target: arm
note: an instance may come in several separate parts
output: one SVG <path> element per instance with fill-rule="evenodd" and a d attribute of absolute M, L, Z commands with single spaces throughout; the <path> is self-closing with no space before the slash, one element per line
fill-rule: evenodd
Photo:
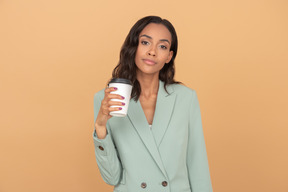
<path fill-rule="evenodd" d="M 94 144 L 95 148 L 96 160 L 102 177 L 105 182 L 110 185 L 116 185 L 119 183 L 122 170 L 122 167 L 119 159 L 117 155 L 117 152 L 114 145 L 112 136 L 111 135 L 109 126 L 109 122 L 106 123 L 106 126 L 102 126 L 101 130 L 96 132 L 97 128 L 96 121 L 101 105 L 101 101 L 103 100 L 103 96 L 98 93 L 94 95 L 94 115 L 95 129 L 93 133 Z M 101 133 L 101 139 L 97 137 L 97 133 Z M 102 133 L 106 133 L 105 134 L 103 139 Z M 103 132 L 103 128 L 105 129 Z"/>
<path fill-rule="evenodd" d="M 202 125 L 200 109 L 198 99 L 195 91 L 193 89 L 191 98 L 192 97 L 190 106 L 189 123 L 189 136 L 187 156 L 187 164 L 189 176 L 190 185 L 193 192 L 212 192 L 212 186 L 210 176 L 207 156 L 206 149 L 203 132 Z"/>

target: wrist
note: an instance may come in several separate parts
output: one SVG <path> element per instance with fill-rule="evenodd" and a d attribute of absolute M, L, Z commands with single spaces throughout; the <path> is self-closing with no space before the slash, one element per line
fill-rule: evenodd
<path fill-rule="evenodd" d="M 95 130 L 97 128 L 101 129 L 106 128 L 106 123 L 100 122 L 96 120 L 94 127 L 95 125 Z"/>
<path fill-rule="evenodd" d="M 99 139 L 104 139 L 106 137 L 107 133 L 107 131 L 106 126 L 102 126 L 97 124 L 96 122 L 95 124 L 95 130 L 96 134 Z"/>

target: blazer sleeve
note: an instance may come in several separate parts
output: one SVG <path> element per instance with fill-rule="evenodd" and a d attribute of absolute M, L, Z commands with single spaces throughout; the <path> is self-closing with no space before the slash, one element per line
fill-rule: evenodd
<path fill-rule="evenodd" d="M 97 164 L 100 171 L 102 177 L 105 182 L 110 185 L 117 185 L 120 181 L 122 173 L 122 167 L 120 161 L 118 157 L 118 154 L 114 144 L 109 125 L 108 120 L 106 127 L 108 132 L 105 138 L 104 139 L 100 139 L 98 138 L 95 130 L 94 129 L 93 136 Z M 102 99 L 104 98 L 103 93 L 102 96 L 99 92 L 95 94 L 94 99 L 94 123 L 95 123 L 101 104 Z"/>
<path fill-rule="evenodd" d="M 190 103 L 189 126 L 189 137 L 188 144 L 187 159 L 187 163 L 189 178 L 190 186 L 193 192 L 212 192 L 212 186 L 210 176 L 207 156 L 205 143 L 204 139 L 200 109 L 198 100 L 196 92 L 192 90 L 191 103 Z"/>

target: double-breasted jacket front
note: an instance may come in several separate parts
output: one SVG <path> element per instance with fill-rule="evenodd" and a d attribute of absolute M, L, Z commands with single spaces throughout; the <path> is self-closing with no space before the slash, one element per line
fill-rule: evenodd
<path fill-rule="evenodd" d="M 164 88 L 164 82 L 159 81 L 159 87 L 152 128 L 150 129 L 139 100 L 135 101 L 131 99 L 126 117 L 112 117 L 107 122 L 107 136 L 103 139 L 99 139 L 94 131 L 93 136 L 97 163 L 102 177 L 107 184 L 114 185 L 114 192 L 136 192 L 140 191 L 155 192 L 211 192 L 212 188 L 204 138 L 202 127 L 201 117 L 198 99 L 195 91 L 181 84 L 173 84 L 167 86 L 167 93 Z M 94 122 L 96 120 L 104 94 L 104 89 L 94 95 Z"/>

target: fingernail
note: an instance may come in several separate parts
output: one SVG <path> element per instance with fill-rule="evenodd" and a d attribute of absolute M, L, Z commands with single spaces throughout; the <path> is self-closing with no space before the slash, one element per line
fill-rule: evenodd
<path fill-rule="evenodd" d="M 121 96 L 123 100 L 124 98 L 125 100 L 125 97 Z"/>
<path fill-rule="evenodd" d="M 121 106 L 120 108 L 119 106 L 119 110 L 122 110 Z"/>
<path fill-rule="evenodd" d="M 114 90 L 117 90 L 116 86 L 115 88 L 114 86 Z"/>
<path fill-rule="evenodd" d="M 122 103 L 122 105 L 125 105 L 125 103 Z"/>

